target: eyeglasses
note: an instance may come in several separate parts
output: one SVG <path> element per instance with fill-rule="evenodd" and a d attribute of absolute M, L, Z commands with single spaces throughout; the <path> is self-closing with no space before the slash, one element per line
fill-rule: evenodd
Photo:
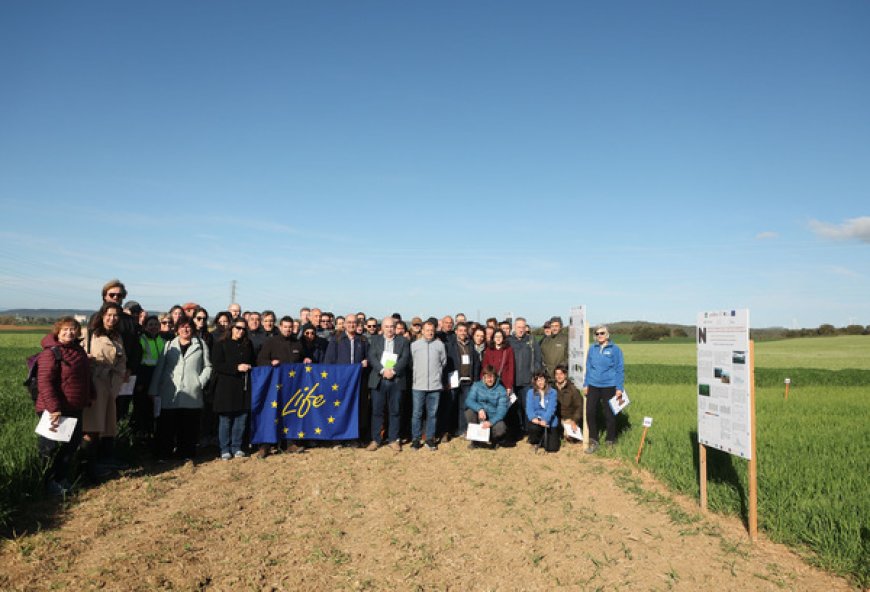
<path fill-rule="evenodd" d="M 106 294 L 106 297 L 113 299 L 119 298 L 121 297 L 121 293 L 119 292 L 111 292 Z"/>
<path fill-rule="evenodd" d="M 232 328 L 233 330 L 237 330 L 244 331 L 246 328 L 243 326 L 233 326 Z"/>
<path fill-rule="evenodd" d="M 602 335 L 606 335 L 606 332 L 602 331 L 596 331 L 595 334 L 597 336 Z"/>
<path fill-rule="evenodd" d="M 159 324 L 164 325 L 168 325 L 171 323 L 167 320 L 163 320 L 159 322 L 161 323 Z"/>
<path fill-rule="evenodd" d="M 374 324 L 367 324 L 366 327 L 369 328 L 375 328 L 378 326 Z"/>
<path fill-rule="evenodd" d="M 201 321 L 205 321 L 207 317 L 203 316 L 198 316 L 194 318 L 196 319 L 194 320 Z"/>

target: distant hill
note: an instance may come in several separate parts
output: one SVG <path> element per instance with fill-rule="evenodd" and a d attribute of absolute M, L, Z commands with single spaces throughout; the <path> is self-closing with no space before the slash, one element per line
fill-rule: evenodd
<path fill-rule="evenodd" d="M 93 309 L 9 309 L 0 311 L 0 319 L 5 318 L 13 319 L 18 322 L 23 321 L 52 320 L 52 321 L 64 316 L 84 315 L 89 317 L 96 311 Z"/>

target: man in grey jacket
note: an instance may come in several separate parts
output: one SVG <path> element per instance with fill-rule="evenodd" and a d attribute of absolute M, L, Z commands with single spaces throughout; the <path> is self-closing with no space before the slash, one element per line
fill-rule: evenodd
<path fill-rule="evenodd" d="M 518 397 L 517 402 L 512 407 L 506 420 L 514 438 L 520 439 L 526 430 L 526 421 L 524 407 L 527 392 L 532 385 L 532 377 L 534 373 L 542 369 L 542 356 L 540 347 L 537 341 L 528 331 L 526 319 L 518 316 L 514 324 L 514 334 L 507 339 L 514 353 L 515 363 L 514 391 Z"/>
<path fill-rule="evenodd" d="M 440 393 L 443 387 L 443 375 L 447 360 L 446 348 L 442 341 L 435 339 L 435 322 L 428 321 L 423 324 L 421 338 L 411 344 L 411 353 L 413 365 L 412 396 L 413 400 L 412 421 L 412 448 L 416 450 L 422 448 L 421 442 L 423 409 L 425 405 L 427 419 L 425 447 L 431 451 L 437 450 L 436 425 Z"/>

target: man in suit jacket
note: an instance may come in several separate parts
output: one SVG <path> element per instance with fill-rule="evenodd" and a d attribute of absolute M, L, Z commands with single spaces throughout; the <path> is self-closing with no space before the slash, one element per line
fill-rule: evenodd
<path fill-rule="evenodd" d="M 465 414 L 466 406 L 466 398 L 471 387 L 481 374 L 481 360 L 468 333 L 468 327 L 466 323 L 458 323 L 455 329 L 455 337 L 447 344 L 448 366 L 448 376 L 456 371 L 459 384 L 458 388 L 452 389 L 450 404 L 450 410 L 451 422 L 446 425 L 455 430 L 452 434 L 456 437 L 463 437 L 467 429 L 467 423 Z"/>
<path fill-rule="evenodd" d="M 396 320 L 389 316 L 382 320 L 382 334 L 371 336 L 368 351 L 368 361 L 370 369 L 368 384 L 371 389 L 372 410 L 371 425 L 372 442 L 367 447 L 367 451 L 375 451 L 382 444 L 381 431 L 383 427 L 385 406 L 388 410 L 388 446 L 396 452 L 401 451 L 399 432 L 401 413 L 401 401 L 406 382 L 406 377 L 410 363 L 410 344 L 406 338 L 395 335 Z"/>

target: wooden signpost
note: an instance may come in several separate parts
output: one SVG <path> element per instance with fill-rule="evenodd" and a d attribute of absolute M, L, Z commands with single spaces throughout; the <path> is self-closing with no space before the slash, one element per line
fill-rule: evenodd
<path fill-rule="evenodd" d="M 785 378 L 784 382 L 785 386 L 785 393 L 784 398 L 787 402 L 789 393 L 789 389 L 791 382 L 790 378 Z"/>
<path fill-rule="evenodd" d="M 652 417 L 645 417 L 643 424 L 644 428 L 642 436 L 636 458 L 636 464 L 638 464 L 641 456 L 644 445 L 645 440 L 649 427 L 651 427 L 653 421 Z"/>

